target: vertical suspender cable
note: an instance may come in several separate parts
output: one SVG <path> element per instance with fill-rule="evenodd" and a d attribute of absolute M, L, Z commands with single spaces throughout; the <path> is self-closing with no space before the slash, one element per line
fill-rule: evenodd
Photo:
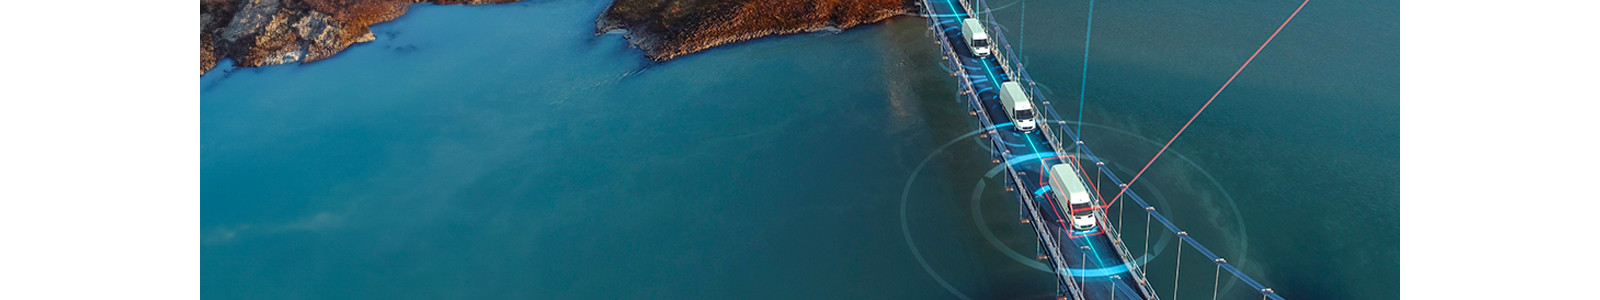
<path fill-rule="evenodd" d="M 1097 174 L 1094 182 L 1096 187 L 1100 186 L 1101 182 L 1100 178 L 1104 176 L 1103 172 L 1104 172 L 1100 162 L 1096 163 L 1097 170 L 1096 174 Z M 1102 199 L 1102 203 L 1104 203 L 1103 199 L 1103 195 L 1101 195 L 1097 190 L 1096 196 Z"/>
<path fill-rule="evenodd" d="M 1082 246 L 1080 249 L 1080 253 L 1082 253 L 1080 260 L 1080 270 L 1088 270 L 1087 261 L 1087 253 L 1084 248 L 1088 248 L 1088 246 Z M 1079 280 L 1079 286 L 1081 290 L 1086 284 L 1086 273 L 1084 277 L 1083 275 Z"/>
<path fill-rule="evenodd" d="M 1213 299 L 1214 300 L 1216 300 L 1218 295 L 1217 291 L 1218 285 L 1218 283 L 1220 279 L 1220 263 L 1217 264 L 1216 273 L 1214 274 Z"/>
<path fill-rule="evenodd" d="M 1150 220 L 1151 215 L 1147 213 L 1147 218 L 1145 226 L 1145 230 L 1144 249 L 1141 256 L 1148 256 L 1149 244 L 1149 234 L 1151 225 Z M 1147 265 L 1149 260 L 1147 259 L 1145 263 L 1140 266 L 1141 276 L 1147 275 L 1147 269 L 1145 268 Z"/>
<path fill-rule="evenodd" d="M 1179 278 L 1181 274 L 1179 271 L 1181 268 L 1181 263 L 1182 245 L 1184 244 L 1181 239 L 1183 232 L 1179 232 L 1180 238 L 1178 245 L 1177 257 L 1175 265 L 1174 290 L 1173 298 L 1176 300 L 1178 299 Z"/>
<path fill-rule="evenodd" d="M 1110 281 L 1111 296 L 1110 298 L 1114 300 L 1115 299 L 1117 288 L 1116 290 L 1115 285 L 1119 280 L 1120 282 L 1120 277 L 1116 275 L 1111 275 L 1112 281 Z"/>
<path fill-rule="evenodd" d="M 1118 211 L 1118 219 L 1117 221 L 1118 235 L 1116 238 L 1120 241 L 1121 239 L 1120 230 L 1124 229 L 1123 224 L 1124 224 L 1123 220 L 1125 219 L 1124 214 L 1124 210 L 1123 206 L 1120 202 L 1117 209 Z M 1097 172 L 1097 187 L 1098 185 L 1098 178 L 1104 174 L 1100 172 Z M 1099 195 L 1097 191 L 1097 196 L 1101 196 L 1103 201 L 1103 195 Z"/>
<path fill-rule="evenodd" d="M 1096 166 L 1097 170 L 1096 175 L 1094 181 L 1094 186 L 1097 187 L 1101 184 L 1100 178 L 1104 176 L 1103 165 L 1102 167 L 1103 162 L 1096 162 Z M 1101 200 L 1100 205 L 1105 205 L 1108 204 L 1104 201 L 1103 196 L 1097 188 L 1095 195 Z M 1082 127 L 1082 122 L 1078 124 Z M 1082 146 L 1086 148 L 1086 144 Z M 1081 147 L 1074 147 L 1077 148 L 1083 148 Z M 1121 228 L 1119 223 L 1119 228 Z M 1120 217 L 1120 210 L 1119 215 Z"/>

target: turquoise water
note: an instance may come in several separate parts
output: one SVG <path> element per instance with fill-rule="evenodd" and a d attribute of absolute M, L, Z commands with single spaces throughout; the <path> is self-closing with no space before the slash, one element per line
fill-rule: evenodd
<path fill-rule="evenodd" d="M 212 299 L 611 298 L 954 299 L 928 270 L 971 299 L 1044 299 L 1054 295 L 1051 276 L 1015 259 L 1034 255 L 1032 231 L 1017 222 L 1016 205 L 985 172 L 992 166 L 977 142 L 962 142 L 936 155 L 934 149 L 973 129 L 921 19 L 905 17 L 840 33 L 801 34 L 725 46 L 665 63 L 650 63 L 615 35 L 592 36 L 593 20 L 606 1 L 553 1 L 493 6 L 417 6 L 398 20 L 373 27 L 379 39 L 316 63 L 228 71 L 227 63 L 201 78 L 202 295 Z M 1395 298 L 1398 287 L 1397 5 L 1311 4 L 1145 176 L 1140 192 L 1169 209 L 1178 223 L 1284 294 L 1296 299 Z M 1086 113 L 1085 137 L 1097 151 L 1123 168 L 1137 168 L 1157 148 L 1139 137 L 1164 141 L 1298 2 L 1256 2 L 1194 7 L 1179 3 L 1097 4 Z M 1082 2 L 1029 3 L 1024 53 L 1059 111 L 1075 112 L 1082 53 Z M 901 196 L 915 165 L 935 154 L 911 186 L 901 227 Z M 1019 4 L 996 12 L 1002 23 L 1020 21 Z M 1208 279 L 1182 286 L 1186 298 L 1212 283 Z M 1127 217 L 1124 233 L 1142 231 L 1142 218 Z M 1183 277 L 1210 272 L 1194 266 L 1187 252 Z M 1157 267 L 1172 254 L 1158 251 Z M 908 234 L 923 261 L 908 247 Z"/>

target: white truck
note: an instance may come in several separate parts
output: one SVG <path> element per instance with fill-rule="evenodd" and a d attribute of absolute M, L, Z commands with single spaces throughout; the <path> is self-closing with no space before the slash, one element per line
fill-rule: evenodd
<path fill-rule="evenodd" d="M 1068 203 L 1068 211 L 1092 207 L 1089 192 L 1073 166 L 1067 163 L 1052 165 L 1049 170 L 1049 184 L 1058 203 L 1064 200 Z M 1095 228 L 1097 221 L 1092 209 L 1071 213 L 1073 229 L 1085 231 Z"/>
<path fill-rule="evenodd" d="M 985 57 L 991 54 L 991 49 L 988 36 L 981 26 L 981 24 L 976 18 L 965 18 L 962 22 L 962 34 L 969 49 L 972 54 L 977 57 Z"/>
<path fill-rule="evenodd" d="M 1006 111 L 1006 112 L 1013 122 L 1014 128 L 1021 132 L 1030 132 L 1036 129 L 1036 114 L 1032 103 L 1029 97 L 1023 90 L 1019 83 L 1012 81 L 1006 81 L 1001 84 L 1000 93 L 1000 100 Z"/>

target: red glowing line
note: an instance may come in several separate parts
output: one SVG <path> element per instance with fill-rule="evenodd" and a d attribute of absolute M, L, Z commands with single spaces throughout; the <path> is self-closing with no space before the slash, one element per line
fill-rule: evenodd
<path fill-rule="evenodd" d="M 1265 47 L 1310 0 L 1305 0 L 1251 56 L 1244 63 L 1214 94 L 1180 129 L 1158 152 L 1140 171 L 1135 174 L 1126 185 L 1122 186 L 1119 192 L 1111 201 L 1104 205 L 1109 205 L 1113 203 L 1122 196 L 1142 174 L 1184 131 L 1228 85 Z"/>

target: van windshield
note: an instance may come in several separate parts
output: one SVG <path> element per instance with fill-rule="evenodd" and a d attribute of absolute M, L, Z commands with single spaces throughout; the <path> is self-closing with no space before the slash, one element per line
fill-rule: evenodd
<path fill-rule="evenodd" d="M 986 44 L 988 44 L 986 39 L 976 39 L 974 40 L 973 41 L 973 46 L 976 47 L 984 47 L 989 46 Z"/>
<path fill-rule="evenodd" d="M 1017 110 L 1016 113 L 1016 118 L 1021 119 L 1029 119 L 1034 118 L 1033 114 L 1031 109 L 1023 109 L 1021 110 Z"/>

